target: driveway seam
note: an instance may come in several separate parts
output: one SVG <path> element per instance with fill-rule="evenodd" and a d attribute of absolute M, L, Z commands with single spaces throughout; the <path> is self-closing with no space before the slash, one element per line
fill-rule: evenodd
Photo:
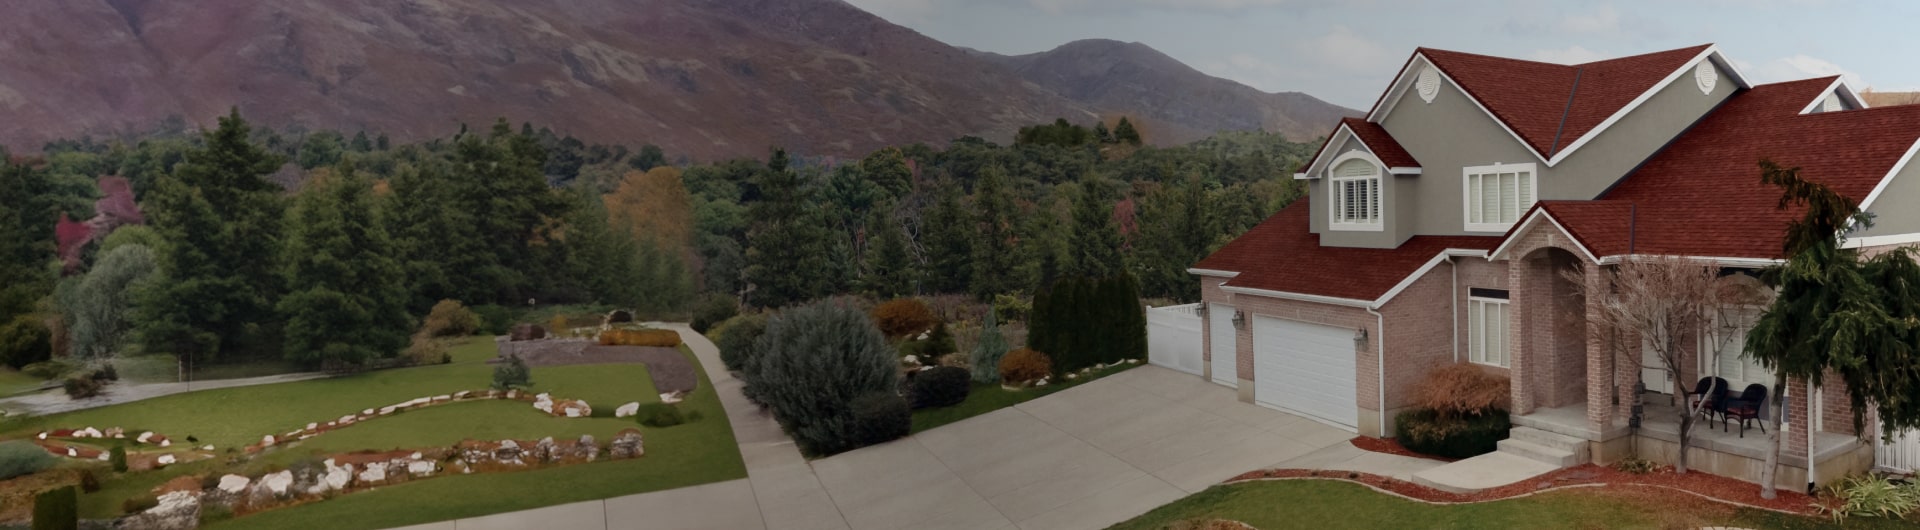
<path fill-rule="evenodd" d="M 912 442 L 919 445 L 937 462 L 965 486 L 1005 520 L 1017 528 L 1018 523 L 992 503 L 991 499 L 980 491 L 955 469 L 941 458 L 932 448 L 927 446 L 917 437 L 911 437 Z M 950 510 L 941 514 L 950 513 Z"/>

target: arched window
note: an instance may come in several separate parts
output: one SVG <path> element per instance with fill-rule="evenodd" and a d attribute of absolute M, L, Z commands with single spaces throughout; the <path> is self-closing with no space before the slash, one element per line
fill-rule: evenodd
<path fill-rule="evenodd" d="M 1382 190 L 1380 166 L 1362 156 L 1347 155 L 1330 168 L 1331 226 L 1336 229 L 1357 230 L 1380 230 L 1382 218 Z"/>

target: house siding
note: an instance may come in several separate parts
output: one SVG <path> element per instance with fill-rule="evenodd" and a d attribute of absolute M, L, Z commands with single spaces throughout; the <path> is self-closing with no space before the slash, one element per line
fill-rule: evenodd
<path fill-rule="evenodd" d="M 1894 176 L 1892 180 L 1875 200 L 1875 204 L 1868 211 L 1875 215 L 1873 226 L 1855 233 L 1853 237 L 1865 237 L 1920 233 L 1920 208 L 1913 207 L 1916 201 L 1920 201 L 1920 163 L 1910 163 Z"/>

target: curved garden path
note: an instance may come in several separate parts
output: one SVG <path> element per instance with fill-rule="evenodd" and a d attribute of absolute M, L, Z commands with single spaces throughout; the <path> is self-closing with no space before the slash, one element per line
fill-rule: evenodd
<path fill-rule="evenodd" d="M 117 382 L 106 387 L 100 396 L 82 400 L 70 400 L 64 393 L 56 390 L 46 391 L 4 399 L 0 399 L 0 409 L 12 414 L 22 412 L 35 415 L 44 415 L 68 412 L 133 402 L 176 394 L 206 390 L 292 382 L 329 377 L 328 373 L 306 372 L 246 378 L 181 382 L 149 383 Z"/>

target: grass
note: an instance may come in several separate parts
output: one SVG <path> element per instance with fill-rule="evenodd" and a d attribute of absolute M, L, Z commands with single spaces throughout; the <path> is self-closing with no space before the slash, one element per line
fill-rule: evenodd
<path fill-rule="evenodd" d="M 1095 371 L 1092 375 L 1070 380 L 1055 378 L 1048 386 L 1014 390 L 1008 390 L 996 384 L 974 384 L 964 402 L 948 407 L 924 409 L 913 412 L 911 433 L 917 433 L 1035 399 L 1139 366 L 1139 364 L 1123 364 L 1116 367 Z"/>
<path fill-rule="evenodd" d="M 450 477 L 392 486 L 313 504 L 239 518 L 227 524 L 234 528 L 273 527 L 382 527 L 452 519 L 745 477 L 745 472 L 723 409 L 706 379 L 681 407 L 704 416 L 703 420 L 667 429 L 641 427 L 633 420 L 611 418 L 613 409 L 626 402 L 656 402 L 659 396 L 642 364 L 533 367 L 534 390 L 569 399 L 584 399 L 596 408 L 593 418 L 553 418 L 522 402 L 480 401 L 430 407 L 328 433 L 266 453 L 250 462 L 230 467 L 223 458 L 104 478 L 102 491 L 80 497 L 83 518 L 117 517 L 123 500 L 144 494 L 173 477 L 212 472 L 262 472 L 319 453 L 450 445 L 462 439 L 537 439 L 549 436 L 562 439 L 588 434 L 603 442 L 625 427 L 642 428 L 649 457 L 516 473 Z M 328 379 L 202 391 L 58 415 L 12 420 L 0 427 L 0 438 L 26 437 L 42 429 L 88 426 L 154 430 L 183 441 L 188 434 L 224 450 L 257 442 L 262 434 L 290 431 L 306 424 L 424 396 L 485 388 L 491 381 L 495 344 L 487 338 L 472 338 L 451 347 L 452 364 L 386 370 Z"/>
<path fill-rule="evenodd" d="M 38 388 L 43 383 L 40 379 L 27 375 L 9 367 L 0 366 L 0 397 L 10 396 L 10 395 Z"/>
<path fill-rule="evenodd" d="M 1238 521 L 1265 530 L 1299 528 L 1322 530 L 1389 528 L 1522 528 L 1534 529 L 1641 528 L 1692 528 L 1706 526 L 1729 526 L 1753 528 L 1834 529 L 1873 529 L 1912 528 L 1911 523 L 1853 518 L 1843 527 L 1825 519 L 1795 516 L 1732 507 L 1686 497 L 1677 500 L 1662 493 L 1643 495 L 1583 489 L 1562 490 L 1518 499 L 1463 505 L 1432 505 L 1381 494 L 1358 484 L 1318 480 L 1292 480 L 1241 483 L 1214 487 L 1114 526 L 1113 530 L 1201 528 L 1195 523 L 1215 518 Z"/>
<path fill-rule="evenodd" d="M 151 354 L 118 358 L 113 361 L 116 373 L 125 381 L 148 383 L 167 383 L 180 381 L 180 368 L 175 357 L 165 354 Z M 304 371 L 297 365 L 281 359 L 273 359 L 221 364 L 203 364 L 192 366 L 192 380 L 199 381 L 246 378 L 293 373 Z"/>

